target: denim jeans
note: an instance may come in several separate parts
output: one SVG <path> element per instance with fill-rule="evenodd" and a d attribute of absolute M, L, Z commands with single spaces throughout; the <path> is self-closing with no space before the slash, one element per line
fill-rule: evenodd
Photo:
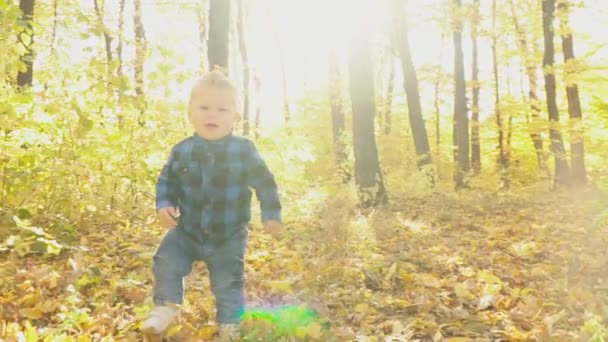
<path fill-rule="evenodd" d="M 243 229 L 238 229 L 233 235 L 220 242 L 208 239 L 199 239 L 179 227 L 169 230 L 164 237 L 157 252 L 154 257 L 154 265 L 153 269 L 155 278 L 154 295 L 154 303 L 159 306 L 168 303 L 182 304 L 184 291 L 184 277 L 191 273 L 193 261 L 205 261 L 209 272 L 211 288 L 216 300 L 217 320 L 219 324 L 237 323 L 244 309 L 244 255 L 246 247 L 248 232 L 247 225 L 243 225 Z"/>

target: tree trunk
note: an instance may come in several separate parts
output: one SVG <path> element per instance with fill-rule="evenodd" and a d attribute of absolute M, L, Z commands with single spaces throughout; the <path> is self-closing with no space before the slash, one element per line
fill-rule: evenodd
<path fill-rule="evenodd" d="M 350 168 L 346 165 L 347 159 L 347 153 L 344 139 L 345 125 L 345 120 L 343 108 L 343 101 L 342 97 L 339 65 L 337 61 L 335 49 L 330 49 L 329 56 L 329 90 L 331 110 L 333 140 L 334 152 L 337 168 L 341 178 L 344 183 L 348 182 L 352 178 Z"/>
<path fill-rule="evenodd" d="M 55 51 L 55 43 L 57 30 L 58 18 L 58 0 L 54 0 L 53 3 L 53 22 L 51 40 L 51 44 L 50 49 L 51 51 L 51 55 L 54 55 Z"/>
<path fill-rule="evenodd" d="M 238 5 L 238 20 L 237 25 L 239 40 L 239 49 L 241 53 L 241 57 L 243 68 L 243 119 L 243 135 L 249 135 L 250 130 L 249 105 L 250 99 L 249 95 L 250 87 L 250 71 L 248 57 L 246 40 L 244 26 L 245 15 L 244 0 L 239 0 Z"/>
<path fill-rule="evenodd" d="M 472 168 L 475 173 L 479 173 L 481 169 L 480 135 L 479 131 L 480 127 L 479 120 L 479 95 L 480 91 L 478 57 L 478 49 L 479 21 L 480 17 L 479 8 L 480 7 L 479 0 L 474 0 L 474 8 L 473 17 L 471 21 L 472 60 L 472 110 L 471 137 L 471 158 Z"/>
<path fill-rule="evenodd" d="M 437 172 L 439 175 L 439 165 L 441 150 L 441 130 L 440 126 L 441 120 L 440 110 L 439 99 L 440 86 L 442 82 L 442 78 L 443 74 L 441 65 L 442 65 L 445 40 L 445 32 L 442 32 L 441 39 L 441 44 L 439 53 L 439 57 L 437 66 L 438 70 L 435 81 L 434 86 L 434 106 L 436 118 L 435 126 L 436 134 L 436 164 Z"/>
<path fill-rule="evenodd" d="M 550 128 L 551 150 L 554 155 L 555 163 L 555 186 L 566 185 L 570 184 L 570 172 L 562 137 L 559 121 L 559 114 L 556 99 L 556 84 L 554 70 L 554 36 L 553 21 L 555 9 L 555 0 L 542 0 L 543 24 L 544 50 L 543 65 L 548 114 L 550 123 Z"/>
<path fill-rule="evenodd" d="M 33 79 L 34 57 L 34 30 L 32 25 L 34 13 L 35 0 L 20 0 L 19 4 L 22 14 L 22 18 L 24 25 L 21 26 L 21 30 L 18 34 L 18 42 L 22 45 L 26 52 L 20 57 L 21 62 L 25 65 L 25 71 L 19 71 L 17 77 L 17 85 L 21 87 L 28 87 L 32 85 Z"/>
<path fill-rule="evenodd" d="M 208 60 L 208 42 L 207 38 L 208 14 L 208 0 L 200 0 L 199 2 L 198 13 L 197 17 L 199 30 L 199 40 L 201 51 L 200 66 L 201 70 L 207 70 L 210 68 L 206 65 Z"/>
<path fill-rule="evenodd" d="M 341 92 L 341 87 L 339 67 L 336 58 L 334 49 L 331 49 L 329 53 L 329 88 L 331 109 L 332 127 L 334 145 L 336 148 L 336 154 L 338 162 L 342 162 L 344 158 L 342 140 L 345 127 L 345 122 Z"/>
<path fill-rule="evenodd" d="M 369 39 L 362 32 L 357 34 L 351 43 L 349 57 L 349 86 L 352 105 L 355 167 L 355 177 L 359 192 L 362 206 L 370 206 L 387 202 L 387 197 L 382 178 L 375 139 L 374 121 L 375 113 L 375 106 L 373 74 L 371 62 L 371 51 Z"/>
<path fill-rule="evenodd" d="M 526 35 L 523 29 L 519 24 L 518 19 L 518 14 L 515 9 L 514 1 L 510 0 L 511 16 L 517 37 L 518 47 L 521 53 L 521 57 L 524 62 L 527 77 L 529 84 L 528 97 L 530 104 L 530 114 L 528 118 L 530 137 L 533 142 L 536 153 L 537 160 L 537 164 L 539 171 L 546 172 L 547 168 L 543 148 L 543 142 L 540 129 L 541 123 L 540 114 L 541 110 L 540 106 L 540 102 L 537 95 L 537 66 L 532 57 L 534 51 L 529 51 Z"/>
<path fill-rule="evenodd" d="M 395 75 L 395 63 L 391 55 L 389 70 L 389 75 L 384 110 L 384 134 L 390 134 L 392 123 L 392 105 L 394 93 Z"/>
<path fill-rule="evenodd" d="M 147 45 L 142 18 L 142 0 L 134 0 L 134 23 L 135 45 L 135 64 L 134 68 L 135 90 L 140 114 L 138 120 L 139 124 L 143 126 L 145 122 L 144 114 L 145 112 L 146 104 L 144 88 L 144 68 Z"/>
<path fill-rule="evenodd" d="M 255 138 L 259 138 L 259 132 L 261 112 L 261 100 L 260 102 L 261 94 L 261 81 L 260 76 L 254 73 L 254 75 L 253 79 L 256 97 L 256 105 L 254 129 L 254 134 Z"/>
<path fill-rule="evenodd" d="M 507 174 L 508 166 L 508 162 L 505 144 L 506 141 L 505 136 L 505 129 L 501 112 L 500 93 L 497 54 L 497 34 L 498 34 L 496 26 L 496 0 L 492 0 L 492 52 L 495 99 L 494 98 L 496 124 L 498 132 L 499 170 L 500 168 L 501 188 L 508 189 L 509 187 L 509 179 Z"/>
<path fill-rule="evenodd" d="M 454 176 L 455 180 L 456 189 L 460 189 L 466 186 L 465 181 L 465 174 L 470 170 L 469 147 L 469 124 L 467 115 L 466 92 L 464 65 L 462 42 L 462 20 L 459 14 L 462 10 L 460 0 L 454 0 L 455 9 L 457 14 L 455 19 L 453 35 L 454 47 L 454 72 L 455 76 L 454 95 L 454 124 L 453 128 L 455 152 L 454 156 L 456 164 Z"/>
<path fill-rule="evenodd" d="M 230 15 L 230 0 L 210 0 L 209 19 L 209 29 L 208 52 L 209 66 L 210 70 L 219 69 L 227 73 L 228 73 L 229 41 Z"/>
<path fill-rule="evenodd" d="M 288 133 L 289 131 L 289 124 L 291 117 L 290 106 L 288 96 L 287 80 L 285 64 L 284 58 L 281 52 L 281 64 L 282 86 L 283 106 L 284 118 Z"/>
<path fill-rule="evenodd" d="M 118 66 L 117 73 L 119 77 L 122 76 L 123 62 L 122 56 L 123 48 L 124 33 L 123 29 L 124 25 L 124 12 L 125 4 L 126 0 L 120 0 L 119 22 L 118 27 L 118 43 L 117 50 Z M 122 92 L 118 88 L 119 97 Z"/>
<path fill-rule="evenodd" d="M 95 11 L 97 15 L 100 26 L 102 27 L 105 46 L 107 65 L 107 71 L 108 77 L 112 74 L 111 70 L 111 66 L 113 58 L 111 48 L 112 38 L 109 33 L 109 31 L 104 22 L 104 12 L 105 12 L 103 8 L 99 6 L 98 0 L 94 0 L 94 5 Z M 109 82 L 109 79 L 106 81 Z"/>
<path fill-rule="evenodd" d="M 395 5 L 395 14 L 396 40 L 397 48 L 401 61 L 404 80 L 403 84 L 407 99 L 409 119 L 417 155 L 417 165 L 421 171 L 428 165 L 432 164 L 432 161 L 426 128 L 422 113 L 417 75 L 411 55 L 409 40 L 407 29 L 407 19 L 404 9 L 400 6 Z"/>
<path fill-rule="evenodd" d="M 572 181 L 577 184 L 583 184 L 587 181 L 585 164 L 584 141 L 584 134 L 582 118 L 582 113 L 579 96 L 578 87 L 576 83 L 569 79 L 571 75 L 567 72 L 570 70 L 568 66 L 575 62 L 574 47 L 572 32 L 569 23 L 569 11 L 567 3 L 563 2 L 559 6 L 562 12 L 560 16 L 562 28 L 562 47 L 566 68 L 566 89 L 570 127 L 570 138 L 572 165 Z"/>

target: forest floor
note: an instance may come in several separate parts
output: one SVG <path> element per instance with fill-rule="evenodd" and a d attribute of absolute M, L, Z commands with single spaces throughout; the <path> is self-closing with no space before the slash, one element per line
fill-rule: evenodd
<path fill-rule="evenodd" d="M 436 194 L 423 198 L 391 198 L 391 205 L 363 213 L 339 198 L 317 205 L 310 218 L 287 219 L 284 239 L 274 240 L 254 228 L 250 236 L 246 265 L 248 309 L 258 311 L 242 324 L 243 340 L 374 341 L 518 341 L 539 340 L 563 341 L 600 339 L 607 336 L 608 304 L 608 199 L 593 191 L 507 194 L 465 192 L 457 194 Z M 164 232 L 152 221 L 115 224 L 90 223 L 89 228 L 80 231 L 74 247 L 53 246 L 48 242 L 46 253 L 29 254 L 24 239 L 5 244 L 0 253 L 0 340 L 46 341 L 95 340 L 142 340 L 138 329 L 151 307 L 151 259 Z M 197 264 L 187 282 L 188 288 L 182 316 L 169 332 L 169 340 L 207 340 L 215 334 L 213 301 L 204 264 Z M 38 240 L 43 234 L 30 226 L 29 230 Z"/>

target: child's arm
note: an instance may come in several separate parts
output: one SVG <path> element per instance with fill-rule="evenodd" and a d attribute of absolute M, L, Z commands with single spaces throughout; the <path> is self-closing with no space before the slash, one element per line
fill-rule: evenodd
<path fill-rule="evenodd" d="M 259 153 L 253 142 L 248 141 L 248 156 L 246 164 L 247 172 L 250 186 L 256 191 L 256 195 L 260 203 L 262 222 L 274 221 L 281 222 L 281 206 L 276 182 L 273 175 L 268 168 L 265 162 Z"/>
<path fill-rule="evenodd" d="M 174 176 L 170 174 L 171 172 L 170 167 L 174 158 L 174 151 L 172 150 L 169 156 L 168 160 L 163 167 L 156 184 L 156 209 L 159 210 L 159 209 L 171 207 L 171 208 L 176 207 L 178 203 L 177 192 L 178 185 Z"/>

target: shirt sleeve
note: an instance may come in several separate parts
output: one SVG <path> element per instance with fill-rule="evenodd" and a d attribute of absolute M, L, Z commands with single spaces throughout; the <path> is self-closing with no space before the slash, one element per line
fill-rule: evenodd
<path fill-rule="evenodd" d="M 260 203 L 261 215 L 262 223 L 271 220 L 275 220 L 281 223 L 281 205 L 276 182 L 274 176 L 268 168 L 265 162 L 259 153 L 253 142 L 248 141 L 247 145 L 247 158 L 246 165 L 249 185 L 253 188 Z"/>
<path fill-rule="evenodd" d="M 175 151 L 172 149 L 167 162 L 165 163 L 157 180 L 156 187 L 156 210 L 167 207 L 176 207 L 178 204 L 178 198 L 177 193 L 178 185 L 174 176 L 171 170 L 171 165 L 175 157 Z"/>

